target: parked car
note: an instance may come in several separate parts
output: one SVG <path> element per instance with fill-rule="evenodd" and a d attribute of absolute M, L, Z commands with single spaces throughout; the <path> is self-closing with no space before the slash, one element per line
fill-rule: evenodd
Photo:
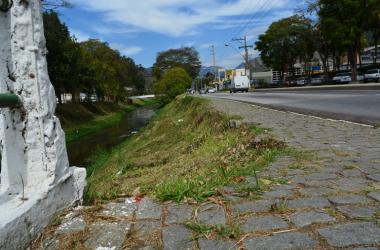
<path fill-rule="evenodd" d="M 207 90 L 205 89 L 200 89 L 199 92 L 201 94 L 206 94 L 207 92 Z"/>
<path fill-rule="evenodd" d="M 297 79 L 296 84 L 298 86 L 304 86 L 310 84 L 310 78 L 306 77 L 301 77 Z"/>
<path fill-rule="evenodd" d="M 350 72 L 346 72 L 348 73 L 340 73 L 333 77 L 333 82 L 336 83 L 347 83 L 352 82 L 352 77 Z M 357 81 L 359 81 L 359 82 L 364 80 L 364 75 L 360 74 L 358 74 L 357 77 Z"/>
<path fill-rule="evenodd" d="M 372 69 L 374 70 L 369 70 L 365 73 L 364 78 L 364 82 L 380 82 L 380 69 Z"/>
<path fill-rule="evenodd" d="M 231 93 L 235 93 L 240 91 L 241 92 L 248 92 L 250 85 L 250 81 L 248 77 L 246 76 L 236 76 L 232 79 L 231 83 L 231 87 L 230 91 Z"/>
<path fill-rule="evenodd" d="M 290 77 L 286 77 L 285 82 L 285 86 L 289 87 L 293 87 L 297 85 L 297 80 L 295 76 L 288 76 Z"/>
<path fill-rule="evenodd" d="M 337 74 L 337 75 L 333 77 L 333 82 L 336 83 L 348 83 L 352 81 L 351 74 L 352 73 L 341 73 Z"/>
<path fill-rule="evenodd" d="M 209 88 L 207 92 L 210 93 L 216 93 L 216 89 L 214 88 Z"/>
<path fill-rule="evenodd" d="M 319 85 L 328 83 L 331 80 L 325 75 L 320 75 L 316 76 L 313 76 L 311 79 L 311 85 Z"/>

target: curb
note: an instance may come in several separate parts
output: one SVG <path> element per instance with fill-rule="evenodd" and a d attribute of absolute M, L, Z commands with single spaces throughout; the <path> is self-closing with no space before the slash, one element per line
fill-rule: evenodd
<path fill-rule="evenodd" d="M 278 88 L 261 89 L 257 89 L 251 92 L 274 92 L 295 91 L 305 91 L 326 90 L 380 90 L 380 83 L 374 83 L 364 84 L 352 83 L 354 84 L 335 85 L 315 86 L 296 87 Z"/>

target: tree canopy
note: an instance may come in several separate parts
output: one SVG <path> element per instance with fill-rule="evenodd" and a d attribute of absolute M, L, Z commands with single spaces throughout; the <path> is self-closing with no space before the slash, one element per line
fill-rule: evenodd
<path fill-rule="evenodd" d="M 123 99 L 127 94 L 127 88 L 133 88 L 135 93 L 139 94 L 143 93 L 145 84 L 143 74 L 144 69 L 138 65 L 130 58 L 121 55 L 119 51 L 111 49 L 108 44 L 95 39 L 91 39 L 82 43 L 78 43 L 75 38 L 71 37 L 68 29 L 66 25 L 60 21 L 57 13 L 53 11 L 48 11 L 43 14 L 45 29 L 45 35 L 47 42 L 47 48 L 49 52 L 47 56 L 49 75 L 57 93 L 59 100 L 62 93 L 71 93 L 75 101 L 78 100 L 79 93 L 86 93 L 88 98 L 92 95 L 96 94 L 99 100 L 117 101 Z"/>
<path fill-rule="evenodd" d="M 166 104 L 173 100 L 176 96 L 185 92 L 187 88 L 191 87 L 192 80 L 185 70 L 179 67 L 175 67 L 170 69 L 165 72 L 161 80 L 155 84 L 155 93 L 159 99 L 162 104 Z"/>
<path fill-rule="evenodd" d="M 282 72 L 293 70 L 294 65 L 297 61 L 297 59 L 302 62 L 308 62 L 312 57 L 314 52 L 314 48 L 312 40 L 312 25 L 310 20 L 301 16 L 295 15 L 294 16 L 280 20 L 271 24 L 267 31 L 264 34 L 260 35 L 256 44 L 256 48 L 259 52 L 264 63 L 269 67 Z"/>
<path fill-rule="evenodd" d="M 160 80 L 167 70 L 174 68 L 179 67 L 184 69 L 191 78 L 195 79 L 198 75 L 201 68 L 201 63 L 199 57 L 199 53 L 192 47 L 185 47 L 178 49 L 172 49 L 158 53 L 155 63 L 153 67 L 153 73 L 156 78 Z"/>

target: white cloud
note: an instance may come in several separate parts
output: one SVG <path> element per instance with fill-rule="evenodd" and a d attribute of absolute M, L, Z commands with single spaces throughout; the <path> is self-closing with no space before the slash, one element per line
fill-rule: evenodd
<path fill-rule="evenodd" d="M 72 0 L 77 6 L 100 13 L 106 22 L 122 25 L 127 29 L 131 29 L 139 31 L 151 31 L 166 34 L 172 36 L 182 36 L 196 33 L 199 27 L 206 24 L 217 24 L 221 27 L 243 16 L 249 16 L 254 17 L 259 15 L 268 11 L 288 7 L 293 0 L 276 0 L 272 1 L 254 0 L 237 0 L 233 1 L 209 0 L 142 0 L 138 1 L 132 0 Z"/>
<path fill-rule="evenodd" d="M 114 49 L 118 50 L 121 54 L 126 56 L 130 56 L 138 54 L 143 51 L 143 48 L 138 46 L 126 46 L 122 44 L 115 43 L 111 43 L 110 46 L 111 47 Z"/>
<path fill-rule="evenodd" d="M 75 37 L 76 38 L 78 42 L 82 42 L 87 40 L 90 39 L 90 35 L 85 32 L 79 30 L 71 29 L 70 30 L 71 35 Z"/>

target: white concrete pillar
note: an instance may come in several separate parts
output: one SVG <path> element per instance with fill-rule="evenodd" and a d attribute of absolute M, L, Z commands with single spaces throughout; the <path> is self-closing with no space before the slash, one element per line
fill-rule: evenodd
<path fill-rule="evenodd" d="M 48 75 L 46 57 L 46 50 L 40 0 L 16 0 L 9 11 L 5 12 L 0 11 L 0 93 L 13 93 L 18 95 L 22 101 L 24 107 L 11 109 L 7 108 L 0 110 L 0 136 L 2 159 L 2 168 L 0 190 L 0 249 L 22 249 L 28 242 L 35 235 L 46 225 L 54 214 L 81 199 L 85 182 L 85 170 L 69 167 L 64 134 L 58 118 L 54 116 L 56 105 L 56 96 Z"/>

